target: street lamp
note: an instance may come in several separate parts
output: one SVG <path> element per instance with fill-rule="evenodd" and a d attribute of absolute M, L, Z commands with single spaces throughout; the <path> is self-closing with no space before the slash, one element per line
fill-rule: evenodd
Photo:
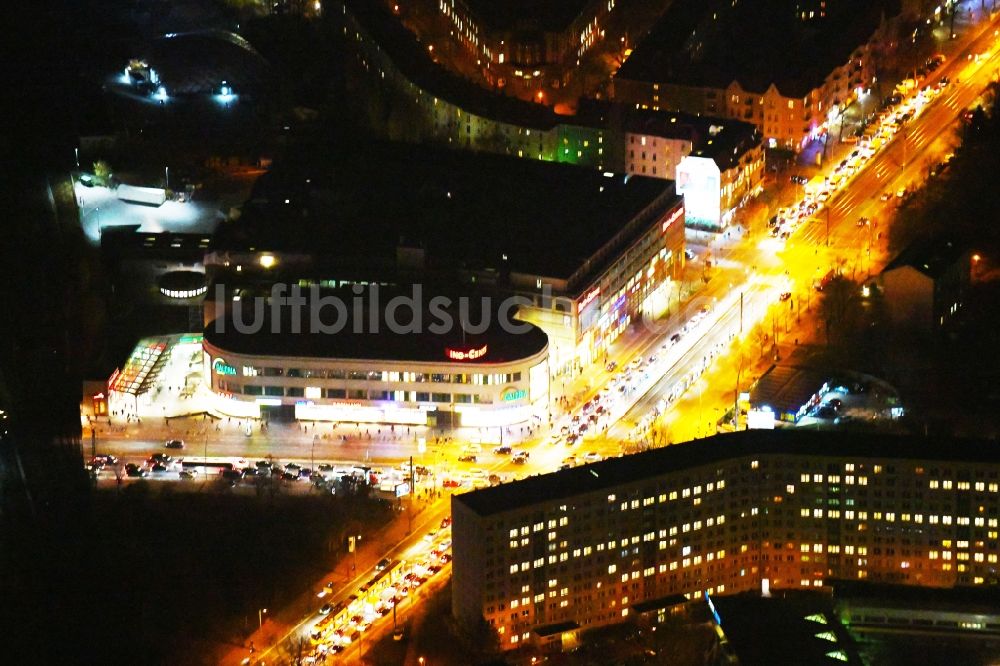
<path fill-rule="evenodd" d="M 262 627 L 263 620 L 263 616 L 267 614 L 268 610 L 267 608 L 261 608 L 263 609 L 258 609 L 259 627 L 259 628 Z"/>

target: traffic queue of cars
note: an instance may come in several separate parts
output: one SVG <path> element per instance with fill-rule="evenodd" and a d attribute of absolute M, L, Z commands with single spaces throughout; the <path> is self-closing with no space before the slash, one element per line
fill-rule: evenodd
<path fill-rule="evenodd" d="M 367 582 L 339 603 L 326 602 L 318 609 L 316 619 L 308 629 L 312 649 L 302 662 L 306 664 L 323 662 L 327 657 L 344 651 L 382 618 L 388 615 L 451 562 L 451 518 L 446 516 L 437 529 L 431 531 L 408 552 L 405 560 L 384 559 L 378 563 Z M 317 594 L 317 598 L 325 598 L 334 592 L 332 582 Z"/>
<path fill-rule="evenodd" d="M 886 105 L 858 141 L 854 150 L 834 168 L 831 174 L 818 183 L 812 191 L 807 191 L 798 203 L 779 209 L 769 222 L 771 236 L 783 240 L 789 238 L 799 226 L 821 210 L 831 198 L 851 180 L 879 150 L 889 143 L 905 124 L 921 113 L 928 103 L 938 96 L 948 84 L 948 78 L 943 78 L 934 86 L 927 86 L 905 98 L 899 94 L 886 99 Z M 807 183 L 801 175 L 793 175 L 791 181 L 803 185 Z M 903 196 L 907 189 L 903 187 L 899 196 Z"/>

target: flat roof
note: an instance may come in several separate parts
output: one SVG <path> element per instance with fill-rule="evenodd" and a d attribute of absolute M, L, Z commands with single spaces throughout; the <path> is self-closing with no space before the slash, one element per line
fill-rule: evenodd
<path fill-rule="evenodd" d="M 563 123 L 610 129 L 620 126 L 626 132 L 653 135 L 671 139 L 690 141 L 692 156 L 712 158 L 723 171 L 737 164 L 744 154 L 762 143 L 762 135 L 754 124 L 737 120 L 692 114 L 678 111 L 639 109 L 632 105 L 606 100 L 581 99 L 575 116 L 565 116 Z"/>
<path fill-rule="evenodd" d="M 952 267 L 966 254 L 970 252 L 969 245 L 960 239 L 948 237 L 936 237 L 916 240 L 908 246 L 883 269 L 883 273 L 907 266 L 911 267 L 929 277 L 935 279 L 939 277 Z"/>
<path fill-rule="evenodd" d="M 525 29 L 533 29 L 551 31 L 565 30 L 581 13 L 592 0 L 463 0 L 476 17 L 482 20 L 484 29 L 519 31 Z"/>
<path fill-rule="evenodd" d="M 838 0 L 827 3 L 826 17 L 802 21 L 796 14 L 796 3 L 786 0 L 757 0 L 753 2 L 707 3 L 702 0 L 676 0 L 616 73 L 620 79 L 724 88 L 736 80 L 747 90 L 762 93 L 773 83 L 784 96 L 803 97 L 811 90 L 819 86 L 833 69 L 846 63 L 852 52 L 870 39 L 884 17 L 894 16 L 900 12 L 900 0 Z"/>
<path fill-rule="evenodd" d="M 421 332 L 393 331 L 386 323 L 382 308 L 377 327 L 372 327 L 368 311 L 363 311 L 363 323 L 356 330 L 350 295 L 345 295 L 344 326 L 337 332 L 325 333 L 313 328 L 311 310 L 301 308 L 296 328 L 291 307 L 281 307 L 278 319 L 272 317 L 271 307 L 263 307 L 260 327 L 254 327 L 254 332 L 242 333 L 236 327 L 236 321 L 243 322 L 244 327 L 254 321 L 253 307 L 242 313 L 231 312 L 221 319 L 211 323 L 204 329 L 204 341 L 221 351 L 254 356 L 351 360 L 413 361 L 439 363 L 455 363 L 470 367 L 513 362 L 531 357 L 545 350 L 548 344 L 547 334 L 534 325 L 526 325 L 520 333 L 505 331 L 493 316 L 489 327 L 481 333 L 464 335 L 458 323 L 441 333 L 432 332 L 429 326 L 440 319 L 422 312 Z M 330 305 L 320 312 L 320 319 L 327 327 L 339 322 L 337 311 Z M 400 308 L 395 320 L 405 325 L 411 321 L 409 309 Z M 448 350 L 474 353 L 466 360 L 449 359 Z M 476 314 L 469 317 L 474 324 L 481 321 Z"/>
<path fill-rule="evenodd" d="M 203 30 L 183 33 L 169 33 L 151 42 L 145 49 L 147 62 L 158 74 L 162 83 L 171 95 L 186 94 L 213 94 L 218 92 L 223 81 L 227 82 L 238 95 L 260 94 L 270 88 L 272 75 L 269 63 L 242 37 L 231 32 L 220 30 Z"/>
<path fill-rule="evenodd" d="M 545 637 L 577 629 L 581 626 L 576 621 L 566 621 L 537 627 L 532 630 L 537 636 Z"/>
<path fill-rule="evenodd" d="M 752 430 L 729 433 L 585 465 L 454 496 L 452 501 L 462 503 L 479 516 L 488 516 L 531 506 L 541 502 L 551 502 L 609 489 L 688 468 L 713 464 L 752 455 L 797 455 L 807 457 L 884 458 L 999 463 L 1000 457 L 993 443 L 976 440 L 949 439 L 945 440 L 880 433 L 782 429 L 778 430 Z"/>
<path fill-rule="evenodd" d="M 915 610 L 929 610 L 943 612 L 951 612 L 993 614 L 1000 614 L 1000 600 L 997 596 L 995 588 L 958 586 L 953 588 L 927 587 L 868 582 L 853 580 L 832 579 L 827 582 L 834 588 L 834 599 L 837 604 L 855 608 Z"/>
<path fill-rule="evenodd" d="M 494 269 L 501 277 L 509 271 L 566 280 L 640 214 L 652 207 L 665 212 L 681 202 L 672 181 L 634 176 L 607 177 L 593 168 L 412 145 L 359 141 L 356 146 L 340 145 L 316 160 L 291 158 L 260 178 L 239 220 L 220 224 L 212 243 L 212 250 L 288 251 L 335 258 L 344 263 L 395 264 L 398 246 L 423 249 L 426 269 Z"/>
<path fill-rule="evenodd" d="M 753 406 L 766 405 L 771 407 L 778 413 L 795 413 L 810 400 L 813 395 L 818 393 L 825 382 L 831 377 L 832 373 L 789 365 L 772 365 L 760 378 L 750 390 L 750 401 Z"/>
<path fill-rule="evenodd" d="M 638 614 L 684 605 L 691 601 L 681 594 L 674 594 L 658 598 L 648 600 L 632 604 L 631 609 Z"/>
<path fill-rule="evenodd" d="M 711 597 L 721 621 L 720 625 L 741 664 L 829 664 L 840 663 L 860 665 L 864 663 L 849 632 L 836 618 L 830 594 L 824 591 L 783 590 L 773 596 L 765 597 L 752 593 Z M 830 658 L 831 651 L 840 653 L 836 659 Z"/>

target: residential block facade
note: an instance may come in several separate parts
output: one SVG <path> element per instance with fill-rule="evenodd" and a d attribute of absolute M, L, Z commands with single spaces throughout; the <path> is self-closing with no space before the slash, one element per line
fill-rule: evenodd
<path fill-rule="evenodd" d="M 929 586 L 996 586 L 1000 505 L 1000 463 L 990 460 L 979 442 L 934 443 L 928 440 L 884 435 L 774 431 L 751 431 L 724 435 L 533 478 L 452 498 L 454 541 L 453 612 L 460 621 L 474 622 L 483 617 L 497 632 L 505 649 L 548 635 L 550 626 L 567 633 L 625 620 L 636 604 L 671 597 L 727 594 L 759 589 L 822 587 L 835 578 Z"/>

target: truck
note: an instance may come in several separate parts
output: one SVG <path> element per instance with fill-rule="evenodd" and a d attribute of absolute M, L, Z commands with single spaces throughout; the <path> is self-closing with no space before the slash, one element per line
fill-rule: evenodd
<path fill-rule="evenodd" d="M 157 207 L 161 206 L 166 200 L 166 191 L 162 188 L 143 187 L 121 184 L 116 191 L 116 195 L 119 200 L 129 203 L 133 203 Z"/>

